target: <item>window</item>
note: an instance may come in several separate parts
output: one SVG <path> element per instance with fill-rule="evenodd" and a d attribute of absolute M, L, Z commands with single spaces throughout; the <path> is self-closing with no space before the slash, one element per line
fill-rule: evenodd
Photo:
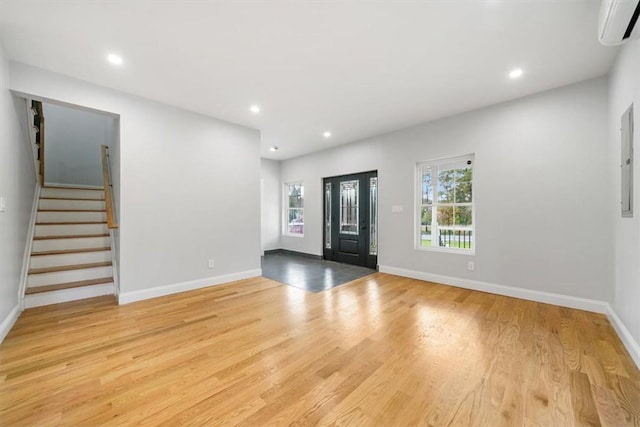
<path fill-rule="evenodd" d="M 458 157 L 417 163 L 417 211 L 416 216 L 417 235 L 416 248 L 421 249 L 431 249 L 471 253 L 475 250 L 474 221 L 473 176 L 474 155 Z"/>
<path fill-rule="evenodd" d="M 300 236 L 304 236 L 304 187 L 302 182 L 285 184 L 286 209 L 285 216 L 285 234 L 289 235 Z"/>

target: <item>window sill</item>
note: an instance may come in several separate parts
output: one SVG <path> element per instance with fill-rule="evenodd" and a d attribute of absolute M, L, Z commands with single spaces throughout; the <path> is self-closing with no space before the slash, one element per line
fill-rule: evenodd
<path fill-rule="evenodd" d="M 286 237 L 303 238 L 304 238 L 304 234 L 299 234 L 287 233 L 283 233 L 282 236 Z"/>
<path fill-rule="evenodd" d="M 415 250 L 419 251 L 428 252 L 433 252 L 446 253 L 460 255 L 464 255 L 471 256 L 475 255 L 475 249 L 468 250 L 466 249 L 459 249 L 444 247 L 415 247 Z"/>

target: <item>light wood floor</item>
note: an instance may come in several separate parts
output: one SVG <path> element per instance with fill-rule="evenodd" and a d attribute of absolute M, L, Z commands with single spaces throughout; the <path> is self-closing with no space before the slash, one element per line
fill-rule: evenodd
<path fill-rule="evenodd" d="M 315 294 L 260 278 L 122 306 L 106 297 L 25 311 L 0 348 L 0 425 L 25 425 L 238 425 L 422 425 L 491 426 L 640 425 L 640 374 L 607 321 L 600 315 L 439 285 L 378 273 L 326 292 Z"/>

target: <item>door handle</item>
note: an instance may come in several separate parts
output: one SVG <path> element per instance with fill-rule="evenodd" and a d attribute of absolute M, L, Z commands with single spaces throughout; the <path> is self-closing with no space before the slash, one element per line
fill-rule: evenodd
<path fill-rule="evenodd" d="M 367 228 L 367 226 L 361 226 L 360 230 L 361 229 L 362 230 L 366 230 Z"/>

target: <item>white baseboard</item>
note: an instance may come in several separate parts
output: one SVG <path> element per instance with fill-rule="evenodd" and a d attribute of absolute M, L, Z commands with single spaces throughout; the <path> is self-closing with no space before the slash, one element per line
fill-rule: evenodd
<path fill-rule="evenodd" d="M 156 287 L 137 291 L 127 292 L 121 292 L 118 298 L 121 305 L 143 300 L 154 298 L 197 289 L 218 285 L 239 280 L 262 276 L 262 269 L 254 269 L 236 273 L 212 277 L 163 286 Z"/>
<path fill-rule="evenodd" d="M 608 303 L 607 306 L 608 310 L 607 315 L 611 323 L 627 350 L 640 370 L 640 346 L 623 323 L 614 310 Z"/>
<path fill-rule="evenodd" d="M 114 295 L 114 287 L 113 283 L 106 283 L 108 284 L 93 285 L 47 292 L 26 295 L 24 301 L 24 308 L 31 308 L 73 301 L 107 295 Z"/>
<path fill-rule="evenodd" d="M 95 185 L 71 184 L 67 183 L 65 183 L 45 182 L 45 187 L 48 186 L 52 186 L 66 188 L 82 188 L 99 190 L 103 190 L 105 186 Z"/>
<path fill-rule="evenodd" d="M 21 308 L 20 304 L 16 304 L 16 305 L 2 322 L 0 325 L 0 344 L 2 342 L 13 326 L 18 318 L 21 312 Z"/>
<path fill-rule="evenodd" d="M 380 266 L 378 271 L 382 272 L 426 281 L 433 282 L 474 290 L 512 297 L 544 303 L 605 314 L 608 314 L 608 304 L 605 302 L 553 293 L 538 291 L 495 284 L 479 281 L 435 274 L 387 266 Z"/>

